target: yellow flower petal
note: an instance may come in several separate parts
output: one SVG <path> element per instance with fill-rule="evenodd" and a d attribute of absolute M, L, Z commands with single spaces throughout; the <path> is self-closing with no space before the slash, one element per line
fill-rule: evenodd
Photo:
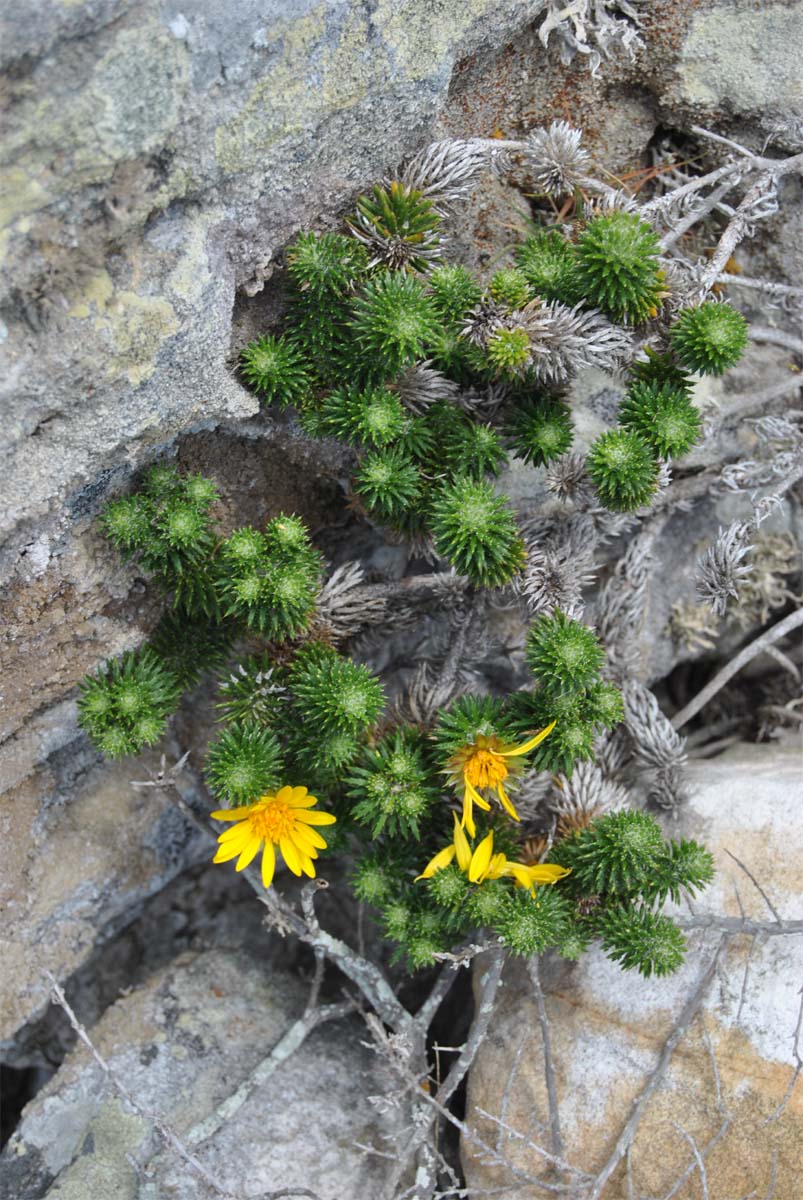
<path fill-rule="evenodd" d="M 238 842 L 233 845 L 229 843 L 219 847 L 213 859 L 213 863 L 217 864 L 226 862 L 238 857 L 241 853 L 247 843 L 241 843 Z"/>
<path fill-rule="evenodd" d="M 218 843 L 222 846 L 230 847 L 239 845 L 241 849 L 255 835 L 250 826 L 248 821 L 238 822 L 237 825 L 223 832 L 218 838 Z"/>
<path fill-rule="evenodd" d="M 545 739 L 555 726 L 556 721 L 552 721 L 549 725 L 534 735 L 527 741 L 517 746 L 502 750 L 495 751 L 504 757 L 517 757 L 528 753 Z"/>
<path fill-rule="evenodd" d="M 507 862 L 506 856 L 501 851 L 493 856 L 485 876 L 486 880 L 495 880 L 501 878 L 505 873 Z"/>
<path fill-rule="evenodd" d="M 316 858 L 318 848 L 325 849 L 327 844 L 311 827 L 305 826 L 296 826 L 293 830 L 291 835 L 292 839 L 304 852 L 309 854 L 311 858 Z M 315 839 L 308 835 L 314 835 Z"/>
<path fill-rule="evenodd" d="M 570 873 L 569 869 L 553 864 L 537 864 L 529 865 L 512 862 L 507 864 L 506 873 L 513 876 L 520 887 L 531 888 L 535 886 L 553 884 Z"/>
<path fill-rule="evenodd" d="M 438 871 L 449 865 L 452 861 L 455 855 L 455 845 L 450 845 L 437 853 L 428 863 L 420 875 L 416 877 L 416 882 L 421 879 L 429 879 Z"/>
<path fill-rule="evenodd" d="M 535 864 L 529 867 L 533 882 L 537 884 L 552 884 L 567 876 L 571 873 L 570 869 L 554 864 L 545 863 L 541 864 Z"/>
<path fill-rule="evenodd" d="M 253 805 L 249 805 L 228 809 L 214 811 L 209 815 L 214 819 L 227 822 L 232 821 L 239 821 L 250 815 Z"/>
<path fill-rule="evenodd" d="M 301 863 L 299 853 L 291 840 L 287 837 L 282 837 L 279 841 L 281 852 L 286 864 L 295 875 L 300 876 L 302 872 Z"/>
<path fill-rule="evenodd" d="M 312 860 L 318 859 L 318 850 L 313 846 L 301 840 L 294 833 L 290 836 L 300 856 L 304 856 Z"/>
<path fill-rule="evenodd" d="M 461 871 L 467 871 L 472 857 L 470 847 L 464 831 L 460 822 L 458 822 L 456 814 L 454 814 L 454 836 L 453 840 L 459 866 Z M 469 830 L 473 838 L 475 832 L 474 827 L 473 818 Z"/>
<path fill-rule="evenodd" d="M 497 787 L 499 798 L 503 806 L 508 813 L 514 820 L 519 821 L 520 817 L 506 793 L 501 783 Z"/>
<path fill-rule="evenodd" d="M 292 808 L 309 808 L 317 804 L 317 798 L 309 793 L 305 787 L 292 788 L 292 796 L 288 802 Z"/>
<path fill-rule="evenodd" d="M 284 804 L 291 804 L 294 789 L 286 784 L 275 795 L 275 799 Z"/>
<path fill-rule="evenodd" d="M 468 877 L 471 882 L 477 883 L 481 881 L 489 867 L 493 851 L 493 832 L 491 830 L 475 849 L 472 855 L 468 869 Z"/>
<path fill-rule="evenodd" d="M 252 862 L 259 850 L 262 843 L 263 839 L 259 838 L 253 838 L 246 846 L 241 853 L 235 868 L 238 873 L 243 870 Z"/>
<path fill-rule="evenodd" d="M 220 845 L 228 845 L 249 840 L 253 835 L 249 821 L 239 821 L 235 826 L 225 830 L 218 836 L 217 840 Z"/>
<path fill-rule="evenodd" d="M 473 801 L 472 790 L 469 785 L 466 785 L 464 792 L 461 824 L 467 828 L 470 836 L 474 837 L 476 833 L 476 828 L 473 816 Z"/>
<path fill-rule="evenodd" d="M 485 811 L 490 811 L 491 806 L 468 780 L 464 777 L 465 788 L 464 793 L 462 823 L 466 828 L 472 838 L 476 835 L 476 828 L 473 817 L 473 805 L 475 804 Z"/>
<path fill-rule="evenodd" d="M 275 852 L 274 845 L 271 841 L 267 841 L 263 852 L 261 872 L 263 885 L 267 888 L 271 886 L 275 870 Z"/>
<path fill-rule="evenodd" d="M 324 838 L 312 826 L 296 824 L 293 834 L 294 840 L 301 836 L 305 842 L 319 849 L 326 849 L 328 844 Z"/>
<path fill-rule="evenodd" d="M 466 780 L 466 787 L 471 790 L 473 802 L 477 804 L 484 811 L 491 811 L 491 805 L 477 790 L 471 783 Z"/>
<path fill-rule="evenodd" d="M 315 871 L 313 863 L 310 857 L 307 854 L 299 853 L 299 861 L 301 869 L 309 878 L 315 878 Z"/>
<path fill-rule="evenodd" d="M 314 811 L 298 810 L 295 815 L 295 820 L 312 825 L 325 825 L 335 823 L 337 818 L 332 814 L 321 811 Z"/>

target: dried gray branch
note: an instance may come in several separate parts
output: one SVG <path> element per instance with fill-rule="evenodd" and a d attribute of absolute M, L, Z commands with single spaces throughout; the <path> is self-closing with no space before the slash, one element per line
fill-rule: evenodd
<path fill-rule="evenodd" d="M 207 1141 L 232 1120 L 256 1089 L 266 1083 L 275 1073 L 300 1047 L 312 1031 L 325 1022 L 339 1019 L 353 1012 L 355 1007 L 351 1000 L 309 1009 L 290 1026 L 271 1050 L 249 1074 L 245 1080 L 206 1117 L 187 1132 L 187 1143 L 195 1146 Z"/>
<path fill-rule="evenodd" d="M 708 265 L 702 273 L 697 291 L 698 298 L 702 299 L 708 294 L 738 245 L 747 234 L 753 222 L 777 211 L 777 182 L 786 175 L 803 172 L 803 153 L 783 160 L 772 160 L 750 156 L 762 173 L 743 198 L 721 236 Z M 703 134 L 707 132 L 695 127 L 695 131 Z M 767 204 L 768 197 L 772 202 Z"/>
<path fill-rule="evenodd" d="M 771 297 L 782 297 L 803 298 L 803 287 L 783 284 L 772 280 L 750 277 L 724 272 L 718 276 L 716 282 L 734 286 L 740 286 L 749 290 L 758 290 L 764 292 Z"/>
<path fill-rule="evenodd" d="M 748 877 L 762 897 L 777 923 L 781 921 L 780 915 L 770 900 L 765 891 L 752 872 L 734 853 L 725 847 L 725 851 Z"/>
<path fill-rule="evenodd" d="M 801 1000 L 794 1034 L 793 1053 L 795 1063 L 792 1075 L 785 1093 L 779 1105 L 769 1117 L 765 1120 L 764 1124 L 770 1124 L 777 1120 L 782 1114 L 786 1107 L 803 1068 L 803 1060 L 800 1053 L 800 1040 L 803 1027 L 803 986 L 800 990 Z"/>
<path fill-rule="evenodd" d="M 680 928 L 686 930 L 715 930 L 729 936 L 751 935 L 772 936 L 795 936 L 803 933 L 803 920 L 784 919 L 771 922 L 762 922 L 745 917 L 731 917 L 713 914 L 696 914 L 689 916 L 682 916 L 673 918 Z"/>
<path fill-rule="evenodd" d="M 696 1154 L 689 1166 L 684 1170 L 662 1200 L 672 1200 L 695 1170 L 698 1158 L 704 1162 L 718 1143 L 722 1140 L 730 1127 L 732 1119 L 724 1104 L 719 1073 L 713 1046 L 701 1013 L 700 1020 L 703 1031 L 703 1038 L 710 1058 L 716 1091 L 716 1102 L 717 1110 L 722 1119 L 720 1127 L 709 1140 L 703 1149 Z"/>
<path fill-rule="evenodd" d="M 560 1118 L 556 1074 L 552 1053 L 546 1005 L 540 979 L 540 960 L 538 955 L 529 960 L 528 971 L 535 998 L 542 1041 L 544 1060 L 544 1071 L 550 1118 L 550 1148 L 553 1156 L 560 1159 L 564 1154 L 560 1123 Z"/>
<path fill-rule="evenodd" d="M 556 1157 L 529 1137 L 508 1126 L 503 1126 L 500 1118 L 477 1106 L 475 1110 L 479 1115 L 501 1128 L 505 1136 L 518 1142 L 525 1148 L 532 1151 L 544 1160 L 549 1167 L 574 1176 L 571 1183 L 561 1183 L 551 1182 L 518 1169 L 498 1151 L 492 1151 L 492 1164 L 502 1166 L 517 1178 L 522 1178 L 531 1184 L 544 1190 L 555 1193 L 567 1193 L 576 1195 L 581 1182 L 590 1182 L 594 1179 L 591 1174 L 576 1167 L 564 1159 Z M 472 1130 L 463 1134 L 487 1152 L 489 1148 Z"/>
<path fill-rule="evenodd" d="M 752 323 L 749 327 L 750 339 L 757 342 L 775 345 L 788 350 L 795 355 L 803 355 L 803 339 L 789 334 L 782 330 L 758 325 Z"/>
<path fill-rule="evenodd" d="M 690 720 L 746 665 L 766 648 L 785 637 L 803 625 L 803 607 L 794 611 L 744 648 L 723 668 L 714 677 L 698 694 L 671 719 L 671 726 L 677 730 Z"/>
<path fill-rule="evenodd" d="M 500 946 L 488 952 L 487 966 L 481 978 L 481 989 L 472 1024 L 467 1040 L 434 1097 L 439 1110 L 447 1111 L 449 1102 L 468 1071 L 487 1033 L 494 1010 L 504 962 L 504 951 Z M 393 1200 L 401 1180 L 409 1163 L 428 1139 L 435 1115 L 433 1111 L 418 1120 L 416 1127 L 387 1182 L 383 1194 L 386 1200 Z M 429 1160 L 419 1164 L 416 1176 L 416 1196 L 428 1197 L 436 1186 L 436 1179 L 432 1171 L 433 1162 Z"/>
<path fill-rule="evenodd" d="M 609 664 L 616 678 L 620 679 L 628 674 L 637 672 L 640 657 L 639 650 L 641 632 L 644 620 L 648 585 L 653 564 L 653 547 L 660 523 L 653 522 L 633 538 L 625 553 L 617 563 L 613 574 L 600 591 L 597 600 L 597 631 L 607 651 Z"/>
<path fill-rule="evenodd" d="M 699 1172 L 702 1192 L 702 1200 L 710 1200 L 710 1196 L 708 1186 L 707 1174 L 703 1156 L 700 1152 L 694 1139 L 678 1122 L 672 1120 L 670 1124 L 680 1133 L 690 1146 L 696 1168 Z"/>

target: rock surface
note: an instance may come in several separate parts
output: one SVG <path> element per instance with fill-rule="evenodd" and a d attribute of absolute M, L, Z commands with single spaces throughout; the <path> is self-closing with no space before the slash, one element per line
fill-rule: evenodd
<path fill-rule="evenodd" d="M 766 927 L 767 933 L 728 936 L 700 1010 L 679 1043 L 658 1086 L 645 1105 L 630 1157 L 633 1192 L 628 1191 L 626 1166 L 622 1160 L 600 1194 L 603 1200 L 623 1200 L 630 1195 L 664 1196 L 682 1175 L 679 1200 L 700 1197 L 702 1184 L 690 1137 L 701 1156 L 715 1138 L 704 1161 L 709 1196 L 797 1195 L 803 1100 L 798 1086 L 792 1091 L 799 1027 L 803 935 L 772 935 L 774 919 L 798 920 L 801 914 L 803 826 L 800 816 L 801 743 L 741 746 L 689 768 L 690 802 L 667 834 L 700 838 L 714 851 L 718 874 L 712 886 L 691 904 L 695 914 L 739 919 L 742 913 Z M 722 933 L 713 929 L 689 933 L 689 959 L 676 976 L 655 981 L 624 973 L 597 949 L 576 965 L 543 964 L 542 976 L 555 1074 L 564 1160 L 593 1175 L 603 1168 L 633 1107 L 658 1065 L 659 1057 L 688 999 L 714 956 Z M 526 1200 L 544 1192 L 523 1184 L 521 1173 L 543 1173 L 545 1160 L 528 1142 L 550 1151 L 550 1116 L 545 1084 L 543 1044 L 532 984 L 523 963 L 510 964 L 500 1005 L 470 1078 L 466 1124 L 486 1148 L 463 1139 L 463 1159 L 469 1189 L 498 1189 Z M 507 1158 L 514 1172 L 493 1159 L 496 1152 Z M 765 901 L 747 871 L 768 894 Z"/>
<path fill-rule="evenodd" d="M 13 810 L 3 808 L 0 876 L 4 914 L 0 945 L 3 967 L 0 989 L 0 1040 L 8 1039 L 46 1003 L 45 968 L 64 979 L 88 956 L 96 942 L 111 936 L 131 919 L 137 905 L 192 863 L 210 855 L 209 840 L 190 827 L 172 803 L 155 791 L 137 792 L 131 786 L 130 780 L 147 778 L 147 770 L 158 768 L 158 755 L 145 753 L 135 767 L 129 760 L 115 765 L 97 765 L 96 756 L 86 763 L 72 746 L 66 754 L 51 760 L 47 768 L 15 789 Z"/>
<path fill-rule="evenodd" d="M 144 985 L 112 1006 L 91 1033 L 95 1046 L 140 1105 L 161 1116 L 220 1184 L 234 1195 L 257 1195 L 283 1187 L 309 1188 L 324 1200 L 370 1200 L 378 1194 L 384 1171 L 383 1159 L 368 1158 L 356 1144 L 377 1144 L 396 1133 L 391 1120 L 379 1116 L 367 1097 L 383 1088 L 357 1019 L 323 1025 L 254 1087 L 232 1118 L 215 1120 L 220 1105 L 243 1084 L 302 1013 L 307 995 L 303 983 L 279 970 L 266 971 L 264 959 L 250 950 L 214 950 L 199 954 L 186 953 Z M 118 1200 L 194 1200 L 203 1186 L 190 1169 L 164 1149 L 150 1122 L 125 1106 L 85 1047 L 78 1047 L 26 1111 L 2 1158 L 3 1177 L 16 1200 L 85 1200 L 92 1196 L 108 1196 Z"/>

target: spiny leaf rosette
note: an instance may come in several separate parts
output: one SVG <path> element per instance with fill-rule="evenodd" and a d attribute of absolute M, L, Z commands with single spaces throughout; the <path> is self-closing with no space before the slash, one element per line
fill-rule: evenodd
<path fill-rule="evenodd" d="M 670 331 L 670 340 L 677 355 L 688 369 L 703 374 L 720 375 L 739 361 L 747 345 L 747 325 L 744 317 L 725 303 L 708 301 L 695 308 L 682 310 Z"/>
<path fill-rule="evenodd" d="M 558 301 L 573 307 L 582 297 L 577 268 L 577 259 L 574 246 L 556 231 L 542 231 L 527 238 L 516 251 L 516 260 L 520 271 L 529 285 L 531 298 L 537 296 L 547 301 Z"/>
<path fill-rule="evenodd" d="M 658 479 L 658 462 L 652 446 L 638 431 L 626 428 L 618 428 L 601 435 L 591 446 L 587 461 L 587 469 L 602 504 L 613 511 L 631 511 L 645 505 L 656 490 Z"/>
<path fill-rule="evenodd" d="M 369 267 L 381 264 L 393 270 L 408 270 L 414 272 L 427 272 L 441 255 L 441 243 L 438 231 L 441 220 L 431 201 L 425 198 L 422 193 L 397 181 L 385 186 L 378 185 L 357 201 L 357 212 L 349 223 L 353 236 L 365 246 L 370 258 Z"/>
<path fill-rule="evenodd" d="M 407 274 L 382 271 L 372 277 L 357 296 L 353 304 L 351 325 L 355 342 L 358 347 L 363 370 L 370 375 L 393 375 L 412 362 L 426 357 L 426 350 L 438 333 L 439 324 L 433 304 L 421 281 Z"/>
<path fill-rule="evenodd" d="M 509 581 L 522 567 L 524 560 L 524 547 L 511 512 L 489 483 L 463 478 L 440 488 L 431 505 L 430 518 L 436 549 L 461 572 L 489 587 L 501 586 Z"/>
<path fill-rule="evenodd" d="M 241 368 L 244 379 L 269 403 L 274 402 L 283 407 L 292 404 L 299 405 L 303 400 L 310 387 L 311 381 L 302 349 L 287 338 L 265 335 L 255 340 L 243 351 Z"/>
<path fill-rule="evenodd" d="M 180 693 L 180 684 L 176 677 L 150 647 L 137 652 L 127 652 L 118 660 L 110 662 L 95 675 L 86 677 L 81 686 L 81 694 L 78 702 L 79 723 L 97 747 L 109 759 L 132 754 L 159 741 L 165 730 L 167 718 L 175 709 Z"/>
<path fill-rule="evenodd" d="M 144 570 L 152 574 L 163 590 L 172 596 L 174 606 L 188 617 L 200 616 L 215 617 L 219 615 L 219 605 L 214 586 L 211 558 L 215 543 L 210 510 L 217 497 L 217 492 L 211 480 L 195 475 L 181 475 L 176 468 L 166 464 L 158 464 L 146 472 L 142 489 L 132 495 L 112 500 L 106 505 L 101 518 L 106 534 L 126 558 L 136 557 Z"/>
<path fill-rule="evenodd" d="M 313 877 L 326 854 L 348 853 L 355 896 L 375 908 L 377 925 L 413 971 L 482 933 L 520 956 L 553 950 L 574 960 L 596 941 L 617 962 L 648 975 L 672 971 L 683 958 L 683 937 L 660 907 L 705 888 L 714 874 L 709 851 L 691 840 L 668 841 L 651 815 L 631 810 L 608 812 L 584 799 L 596 747 L 623 718 L 624 704 L 595 631 L 576 618 L 591 580 L 582 542 L 595 539 L 600 508 L 625 512 L 650 503 L 664 461 L 685 454 L 700 435 L 690 372 L 720 373 L 739 358 L 745 343 L 744 321 L 727 305 L 706 303 L 670 319 L 658 238 L 634 202 L 585 215 L 579 200 L 591 166 L 577 130 L 557 123 L 527 140 L 526 169 L 540 192 L 578 200 L 558 229 L 538 225 L 489 280 L 445 257 L 442 215 L 467 192 L 484 151 L 482 143 L 448 142 L 418 157 L 397 181 L 379 184 L 360 197 L 343 232 L 301 232 L 285 252 L 287 308 L 281 320 L 241 350 L 240 378 L 266 404 L 295 407 L 304 434 L 345 444 L 353 510 L 409 542 L 411 556 L 446 560 L 432 575 L 432 605 L 458 606 L 468 619 L 453 677 L 452 647 L 435 676 L 426 657 L 408 692 L 386 707 L 383 681 L 352 655 L 371 641 L 339 632 L 337 605 L 354 614 L 375 582 L 353 566 L 322 590 L 326 567 L 298 516 L 279 514 L 262 527 L 215 528 L 217 491 L 213 480 L 159 463 L 132 494 L 111 500 L 101 520 L 112 545 L 154 578 L 170 605 L 147 646 L 109 665 L 83 683 L 79 719 L 96 746 L 111 757 L 157 742 L 182 693 L 215 671 L 219 725 L 209 740 L 203 769 L 222 831 L 215 860 L 244 870 L 260 859 L 262 885 L 270 887 L 281 858 L 295 875 Z M 504 696 L 501 670 L 487 661 L 478 618 L 486 610 L 542 595 L 548 573 L 559 578 L 527 633 L 515 691 Z M 587 367 L 629 374 L 618 426 L 596 439 L 588 454 L 573 453 L 572 380 Z M 551 509 L 528 516 L 529 562 L 513 506 L 494 486 L 512 456 L 547 474 Z M 404 587 L 382 580 L 378 605 L 368 599 L 364 628 L 388 639 L 388 662 L 397 658 L 394 631 L 410 622 Z M 559 812 L 545 813 L 529 780 L 539 770 L 561 781 L 551 793 Z M 429 611 L 421 631 L 430 645 Z"/>
<path fill-rule="evenodd" d="M 602 730 L 612 728 L 621 721 L 623 714 L 622 698 L 617 688 L 599 676 L 604 664 L 604 651 L 594 631 L 557 609 L 552 615 L 543 614 L 533 623 L 528 634 L 525 649 L 526 660 L 533 674 L 535 685 L 531 691 L 523 690 L 510 697 L 506 706 L 519 734 L 554 721 L 552 733 L 533 750 L 530 766 L 534 768 L 571 776 L 575 763 L 592 758 L 595 740 Z"/>
<path fill-rule="evenodd" d="M 515 268 L 506 268 L 495 273 L 490 282 L 489 291 L 493 299 L 508 311 L 524 308 L 532 297 L 527 278 L 523 272 Z"/>
<path fill-rule="evenodd" d="M 636 382 L 631 387 L 627 397 L 620 407 L 619 418 L 621 425 L 640 434 L 651 447 L 658 457 L 668 459 L 684 455 L 700 439 L 701 421 L 698 411 L 688 398 L 685 390 L 675 390 L 671 386 Z"/>
<path fill-rule="evenodd" d="M 512 448 L 525 461 L 537 466 L 545 465 L 569 451 L 573 441 L 574 429 L 568 405 L 558 397 L 546 397 L 527 400 L 515 410 L 506 423 L 505 430 L 509 435 Z"/>
<path fill-rule="evenodd" d="M 578 284 L 587 300 L 614 320 L 630 324 L 637 324 L 656 314 L 658 306 L 664 294 L 663 275 L 658 264 L 659 242 L 656 234 L 649 224 L 633 213 L 615 211 L 592 219 L 580 236 L 576 247 Z"/>
<path fill-rule="evenodd" d="M 358 822 L 370 827 L 372 836 L 376 837 L 385 831 L 390 835 L 400 833 L 419 838 L 422 821 L 429 813 L 437 797 L 437 790 L 432 784 L 432 773 L 428 766 L 425 746 L 422 737 L 413 730 L 396 730 L 381 741 L 377 747 L 365 749 L 361 762 L 353 768 L 347 785 L 353 805 L 352 814 Z"/>
<path fill-rule="evenodd" d="M 250 627 L 275 640 L 296 636 L 305 631 L 314 608 L 320 582 L 321 557 L 313 548 L 302 522 L 297 517 L 280 515 L 268 523 L 263 533 L 248 527 L 234 531 L 220 549 L 221 573 L 220 592 L 226 605 L 227 614 L 238 618 Z"/>

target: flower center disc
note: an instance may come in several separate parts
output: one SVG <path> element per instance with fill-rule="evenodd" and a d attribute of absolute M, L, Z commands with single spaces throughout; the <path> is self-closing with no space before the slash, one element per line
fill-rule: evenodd
<path fill-rule="evenodd" d="M 294 825 L 293 811 L 289 805 L 273 797 L 260 803 L 252 812 L 248 818 L 252 831 L 256 836 L 277 842 L 291 833 Z"/>
<path fill-rule="evenodd" d="M 508 776 L 508 770 L 503 758 L 491 750 L 487 749 L 475 749 L 465 764 L 464 770 L 465 778 L 474 788 L 494 788 Z"/>

